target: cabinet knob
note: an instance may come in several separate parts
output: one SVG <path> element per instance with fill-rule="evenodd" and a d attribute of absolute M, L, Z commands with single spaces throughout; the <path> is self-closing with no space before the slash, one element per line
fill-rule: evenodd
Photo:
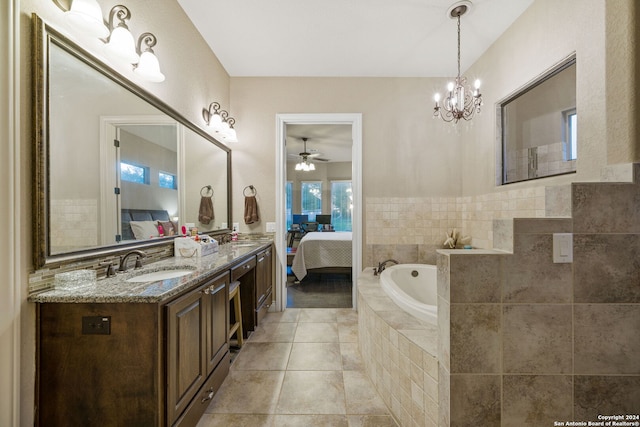
<path fill-rule="evenodd" d="M 210 287 L 206 287 L 208 288 L 205 288 L 202 292 L 205 294 L 209 294 L 210 292 Z"/>

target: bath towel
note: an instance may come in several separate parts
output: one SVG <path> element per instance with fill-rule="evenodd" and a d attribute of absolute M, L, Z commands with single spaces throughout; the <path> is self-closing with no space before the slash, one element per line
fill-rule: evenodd
<path fill-rule="evenodd" d="M 199 212 L 198 221 L 203 224 L 209 224 L 214 218 L 214 211 L 212 199 L 211 197 L 203 196 L 201 198 Z"/>
<path fill-rule="evenodd" d="M 259 217 L 257 201 L 255 196 L 245 196 L 244 211 L 244 216 L 245 224 L 250 224 L 259 221 Z"/>

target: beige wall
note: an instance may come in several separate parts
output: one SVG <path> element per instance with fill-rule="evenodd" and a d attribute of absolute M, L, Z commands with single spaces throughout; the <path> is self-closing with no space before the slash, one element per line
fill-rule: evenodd
<path fill-rule="evenodd" d="M 141 81 L 128 69 L 119 69 L 124 75 L 159 98 L 195 124 L 204 127 L 201 111 L 213 101 L 218 101 L 225 109 L 229 109 L 229 76 L 176 2 L 170 1 L 160 3 L 144 0 L 128 0 L 124 3 L 131 10 L 132 18 L 129 23 L 129 29 L 136 36 L 148 30 L 157 36 L 158 43 L 154 50 L 160 61 L 162 71 L 166 77 L 165 82 L 158 84 Z M 29 101 L 31 97 L 31 14 L 36 13 L 47 22 L 60 31 L 74 38 L 81 46 L 97 56 L 101 56 L 101 42 L 78 38 L 68 31 L 63 19 L 63 13 L 53 1 L 31 0 L 22 0 L 16 13 L 20 13 L 20 38 L 21 48 L 19 54 L 21 72 L 20 79 L 20 98 L 26 101 L 21 105 L 22 141 L 20 148 L 21 180 L 18 199 L 23 215 L 19 232 L 20 236 L 31 236 L 30 224 L 31 214 L 31 105 Z M 22 345 L 19 355 L 22 364 L 20 385 L 21 403 L 21 416 L 20 425 L 33 425 L 35 342 L 34 305 L 26 303 L 27 277 L 32 268 L 30 237 L 19 240 L 22 281 L 19 288 L 22 292 Z M 109 10 L 115 3 L 99 0 L 106 18 Z M 2 361 L 1 378 L 10 378 L 14 371 L 5 369 Z M 2 398 L 0 405 L 12 405 L 13 401 Z M 14 425 L 13 421 L 6 423 L 0 418 L 0 425 Z M 3 200 L 3 206 L 8 206 L 10 202 Z M 0 417 L 7 413 L 2 409 Z M 4 356 L 0 354 L 0 361 L 4 360 Z M 2 2 L 3 11 L 6 5 Z"/>
<path fill-rule="evenodd" d="M 233 179 L 236 196 L 243 183 L 261 182 L 266 191 L 260 193 L 270 195 L 267 204 L 263 197 L 262 216 L 264 221 L 275 221 L 275 118 L 277 113 L 363 113 L 363 171 L 363 192 L 365 196 L 387 196 L 408 197 L 425 195 L 436 196 L 455 195 L 460 193 L 459 160 L 459 142 L 449 137 L 456 132 L 451 128 L 431 119 L 432 109 L 430 99 L 439 87 L 440 80 L 413 78 L 231 78 L 231 96 L 236 117 L 239 143 L 233 144 Z M 242 211 L 241 199 L 235 196 L 233 210 L 237 219 Z"/>

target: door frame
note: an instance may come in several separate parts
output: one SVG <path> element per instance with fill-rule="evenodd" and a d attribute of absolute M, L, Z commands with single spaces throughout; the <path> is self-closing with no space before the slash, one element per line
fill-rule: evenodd
<path fill-rule="evenodd" d="M 286 186 L 287 155 L 286 150 L 286 125 L 291 124 L 301 125 L 334 124 L 350 124 L 352 129 L 352 183 L 353 197 L 352 230 L 353 237 L 352 252 L 352 303 L 353 309 L 357 309 L 357 278 L 362 269 L 362 214 L 363 210 L 362 199 L 362 113 L 303 113 L 301 114 L 276 114 L 276 233 L 275 237 L 276 259 L 276 294 L 275 311 L 284 311 L 287 304 L 287 271 L 286 267 L 287 257 L 285 206 L 286 198 L 285 190 Z"/>

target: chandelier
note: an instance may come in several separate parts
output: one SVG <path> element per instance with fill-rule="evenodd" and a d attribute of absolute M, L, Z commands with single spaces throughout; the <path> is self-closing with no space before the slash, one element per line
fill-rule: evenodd
<path fill-rule="evenodd" d="M 450 122 L 457 123 L 460 119 L 471 120 L 476 112 L 479 114 L 481 110 L 482 100 L 482 96 L 480 92 L 480 81 L 476 79 L 473 90 L 467 86 L 467 81 L 466 77 L 460 75 L 460 17 L 467 12 L 471 6 L 471 2 L 467 1 L 462 1 L 453 5 L 449 10 L 448 14 L 450 18 L 457 19 L 457 76 L 454 82 L 449 82 L 447 88 L 448 93 L 442 104 L 440 102 L 441 98 L 439 92 L 434 96 L 435 102 L 433 117 L 440 117 L 446 122 Z"/>

